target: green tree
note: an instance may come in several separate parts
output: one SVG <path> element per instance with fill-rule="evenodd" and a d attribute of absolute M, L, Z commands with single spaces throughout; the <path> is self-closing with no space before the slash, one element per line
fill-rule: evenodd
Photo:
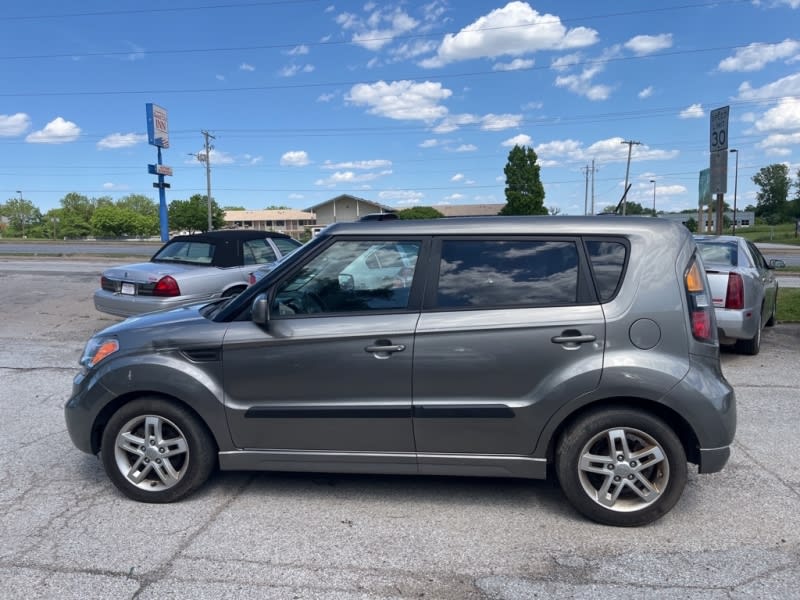
<path fill-rule="evenodd" d="M 225 206 L 221 208 L 224 211 L 240 211 L 247 210 L 242 206 Z"/>
<path fill-rule="evenodd" d="M 170 203 L 168 209 L 169 226 L 171 230 L 208 231 L 208 204 L 205 195 L 195 194 L 188 200 L 175 200 Z M 224 227 L 224 212 L 212 198 L 211 202 L 212 220 L 212 229 L 218 229 Z"/>
<path fill-rule="evenodd" d="M 2 205 L 2 215 L 6 217 L 9 222 L 9 234 L 16 236 L 34 236 L 33 228 L 40 225 L 42 217 L 40 212 L 36 206 L 29 200 L 18 198 L 12 198 Z"/>
<path fill-rule="evenodd" d="M 695 218 L 691 217 L 685 222 L 685 226 L 693 233 L 697 232 L 697 222 Z"/>
<path fill-rule="evenodd" d="M 509 153 L 507 163 L 504 169 L 506 180 L 505 194 L 506 204 L 500 212 L 501 215 L 546 215 L 548 211 L 544 205 L 545 191 L 540 179 L 540 167 L 537 163 L 537 155 L 531 147 L 515 145 Z"/>
<path fill-rule="evenodd" d="M 115 204 L 117 207 L 128 209 L 140 215 L 154 217 L 158 218 L 159 214 L 159 207 L 157 203 L 147 196 L 139 194 L 130 194 L 119 199 Z"/>
<path fill-rule="evenodd" d="M 431 219 L 443 217 L 442 213 L 434 208 L 425 206 L 417 206 L 398 211 L 397 214 L 399 219 Z"/>
<path fill-rule="evenodd" d="M 780 222 L 788 217 L 788 208 L 787 201 L 790 184 L 788 167 L 784 164 L 773 164 L 762 168 L 751 179 L 760 189 L 757 193 L 756 217 L 764 218 L 767 223 L 776 223 Z"/>
<path fill-rule="evenodd" d="M 90 222 L 95 209 L 95 202 L 84 195 L 72 192 L 67 194 L 60 202 L 62 209 L 60 227 L 62 237 L 70 238 L 72 239 L 85 237 L 91 234 L 91 227 Z"/>
<path fill-rule="evenodd" d="M 264 210 L 289 210 L 289 207 L 281 205 L 282 206 L 274 205 L 269 205 L 271 206 L 267 206 Z"/>

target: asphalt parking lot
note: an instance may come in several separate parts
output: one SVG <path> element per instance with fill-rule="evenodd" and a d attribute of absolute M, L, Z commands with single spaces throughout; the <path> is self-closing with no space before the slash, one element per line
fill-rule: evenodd
<path fill-rule="evenodd" d="M 91 300 L 102 267 L 115 261 L 41 260 L 0 257 L 0 483 L 0 598 L 170 598 L 479 599 L 518 600 L 537 597 L 608 598 L 800 598 L 800 453 L 793 454 L 800 446 L 800 325 L 780 324 L 765 331 L 761 353 L 754 357 L 723 353 L 723 370 L 738 394 L 739 426 L 731 460 L 722 473 L 700 476 L 692 470 L 685 494 L 672 512 L 653 525 L 637 529 L 616 529 L 587 522 L 570 508 L 554 481 L 261 473 L 222 473 L 186 501 L 164 506 L 137 504 L 122 497 L 108 482 L 97 459 L 75 450 L 67 435 L 62 414 L 83 345 L 92 333 L 118 320 L 95 312 Z"/>

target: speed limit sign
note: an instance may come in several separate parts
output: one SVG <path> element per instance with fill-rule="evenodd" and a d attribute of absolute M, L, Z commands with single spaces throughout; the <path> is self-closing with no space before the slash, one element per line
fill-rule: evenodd
<path fill-rule="evenodd" d="M 721 108 L 711 111 L 710 116 L 710 152 L 721 151 L 727 151 L 728 147 L 728 137 L 729 105 Z"/>

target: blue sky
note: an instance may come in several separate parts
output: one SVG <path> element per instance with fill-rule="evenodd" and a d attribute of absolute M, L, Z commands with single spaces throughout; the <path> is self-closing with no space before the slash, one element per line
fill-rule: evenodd
<path fill-rule="evenodd" d="M 174 169 L 167 201 L 206 192 L 205 168 L 195 158 L 203 148 L 202 129 L 213 133 L 212 194 L 219 204 L 258 209 L 275 204 L 304 209 L 345 192 L 397 207 L 504 202 L 504 165 L 514 142 L 531 146 L 538 153 L 547 205 L 567 214 L 584 214 L 587 166 L 595 159 L 595 209 L 617 202 L 623 191 L 628 146 L 622 140 L 635 140 L 630 169 L 630 199 L 651 207 L 654 180 L 659 211 L 696 207 L 698 171 L 709 166 L 709 111 L 730 104 L 729 146 L 739 150 L 739 207 L 756 201 L 751 176 L 769 163 L 786 162 L 794 178 L 800 163 L 800 0 L 643 2 L 442 0 L 397 2 L 301 0 L 167 0 L 161 3 L 45 0 L 5 6 L 0 21 L 0 201 L 22 195 L 46 213 L 68 192 L 117 198 L 135 192 L 158 198 L 146 165 L 155 161 L 157 150 L 146 141 L 145 103 L 153 102 L 168 110 L 170 142 L 162 161 Z M 734 155 L 730 155 L 727 201 L 733 198 Z"/>

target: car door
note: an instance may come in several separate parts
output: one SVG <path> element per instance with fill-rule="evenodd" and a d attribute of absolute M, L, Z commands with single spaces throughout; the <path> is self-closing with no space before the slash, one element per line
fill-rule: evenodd
<path fill-rule="evenodd" d="M 567 238 L 474 238 L 439 239 L 434 245 L 432 264 L 438 261 L 438 268 L 431 276 L 417 330 L 414 367 L 414 430 L 421 472 L 434 472 L 437 464 L 464 453 L 490 455 L 528 455 L 534 450 L 540 430 L 560 405 L 596 388 L 601 377 L 606 325 L 601 307 L 595 298 L 579 240 Z"/>
<path fill-rule="evenodd" d="M 224 340 L 223 355 L 227 413 L 233 441 L 239 448 L 376 453 L 368 460 L 379 460 L 377 453 L 407 453 L 407 458 L 385 459 L 406 461 L 416 469 L 411 418 L 412 367 L 415 329 L 421 300 L 412 295 L 412 279 L 405 288 L 391 281 L 380 286 L 365 286 L 351 265 L 363 263 L 363 257 L 388 244 L 417 258 L 423 245 L 421 240 L 404 241 L 402 247 L 393 240 L 359 239 L 334 239 L 273 285 L 270 294 L 270 318 L 266 328 L 247 320 L 232 323 Z"/>
<path fill-rule="evenodd" d="M 751 255 L 756 272 L 757 285 L 760 287 L 763 294 L 763 301 L 761 309 L 762 324 L 766 323 L 774 312 L 774 308 L 776 304 L 778 284 L 773 269 L 770 269 L 766 260 L 762 254 L 752 242 L 747 241 L 746 244 Z"/>

